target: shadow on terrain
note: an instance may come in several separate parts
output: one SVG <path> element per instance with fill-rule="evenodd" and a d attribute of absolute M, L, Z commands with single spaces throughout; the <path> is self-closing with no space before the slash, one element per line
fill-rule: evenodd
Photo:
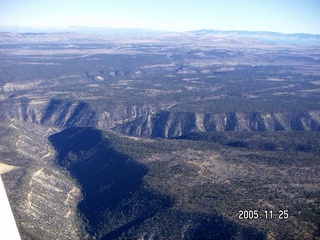
<path fill-rule="evenodd" d="M 256 239 L 265 239 L 265 234 L 254 229 L 244 227 L 215 214 L 215 210 L 211 213 L 206 214 L 196 211 L 188 212 L 182 206 L 180 211 L 175 205 L 174 196 L 159 194 L 143 180 L 148 173 L 148 165 L 137 162 L 129 156 L 115 150 L 114 145 L 116 141 L 121 141 L 115 137 L 93 128 L 85 127 L 73 127 L 48 137 L 58 153 L 57 160 L 60 165 L 66 168 L 82 187 L 83 199 L 77 206 L 86 223 L 87 232 L 93 237 L 100 239 L 120 239 L 124 238 L 135 239 L 141 236 L 148 238 L 157 238 L 178 239 L 182 238 L 193 239 L 241 239 L 245 238 Z"/>
<path fill-rule="evenodd" d="M 83 200 L 79 203 L 78 208 L 80 212 L 84 217 L 88 224 L 87 229 L 91 235 L 96 235 L 100 238 L 113 238 L 118 237 L 124 232 L 156 214 L 163 209 L 172 206 L 171 202 L 168 198 L 151 193 L 143 187 L 142 178 L 146 175 L 148 171 L 147 167 L 114 150 L 108 140 L 102 136 L 101 132 L 92 128 L 69 128 L 57 134 L 53 135 L 49 138 L 51 142 L 58 152 L 57 160 L 60 165 L 68 169 L 72 175 L 82 187 L 83 195 Z M 117 219 L 113 219 L 112 215 L 117 213 L 121 216 Z"/>

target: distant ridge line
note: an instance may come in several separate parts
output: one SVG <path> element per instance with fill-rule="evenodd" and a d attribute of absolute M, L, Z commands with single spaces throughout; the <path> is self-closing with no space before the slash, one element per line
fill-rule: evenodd
<path fill-rule="evenodd" d="M 143 35 L 146 34 L 176 33 L 183 33 L 206 34 L 221 34 L 244 35 L 255 35 L 275 37 L 286 37 L 309 38 L 320 38 L 320 34 L 302 33 L 285 33 L 269 31 L 260 31 L 238 30 L 224 30 L 206 29 L 202 29 L 190 31 L 183 31 L 179 32 L 177 31 L 171 31 L 151 29 L 139 28 L 122 28 L 100 27 L 94 27 L 72 26 L 64 28 L 54 27 L 32 27 L 10 26 L 0 26 L 0 32 L 21 33 L 72 33 L 95 34 L 122 34 L 127 33 L 136 34 L 138 33 Z"/>
<path fill-rule="evenodd" d="M 267 36 L 276 37 L 274 36 L 283 37 L 289 37 L 308 38 L 320 38 L 320 34 L 300 33 L 284 33 L 268 31 L 255 31 L 235 30 L 218 30 L 204 29 L 200 29 L 202 30 L 189 31 L 190 33 L 201 34 L 225 34 L 244 35 L 254 35 Z"/>

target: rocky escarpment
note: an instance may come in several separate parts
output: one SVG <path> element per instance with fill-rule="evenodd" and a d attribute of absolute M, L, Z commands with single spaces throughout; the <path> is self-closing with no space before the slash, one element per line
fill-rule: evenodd
<path fill-rule="evenodd" d="M 115 127 L 114 130 L 115 130 L 128 135 L 152 137 L 156 137 L 169 138 L 184 135 L 190 132 L 198 132 L 215 131 L 219 132 L 230 131 L 294 131 L 298 130 L 309 131 L 320 131 L 320 111 L 314 110 L 315 111 L 298 112 L 269 112 L 265 113 L 257 112 L 243 112 L 215 113 L 210 114 L 189 112 L 175 112 L 163 111 L 157 114 L 153 114 L 142 117 L 135 120 Z"/>
<path fill-rule="evenodd" d="M 73 101 L 65 99 L 37 100 L 31 100 L 27 98 L 11 99 L 1 102 L 0 114 L 7 117 L 15 119 L 47 126 L 54 126 L 63 128 L 75 126 L 90 126 L 102 129 L 112 129 L 124 134 L 136 136 L 169 138 L 181 136 L 191 132 L 209 132 L 214 131 L 218 132 L 233 131 L 320 131 L 320 111 L 315 109 L 302 111 L 259 111 L 222 111 L 210 113 L 187 111 L 158 111 L 164 106 L 152 104 L 142 104 L 138 105 L 122 103 L 106 106 L 93 103 L 82 101 Z"/>
<path fill-rule="evenodd" d="M 12 101 L 8 101 L 2 102 L 1 107 L 1 114 L 4 116 L 15 119 L 38 124 L 50 126 L 66 127 L 76 125 L 95 125 L 97 122 L 96 114 L 87 103 L 79 101 L 69 101 L 56 99 L 48 100 L 31 100 L 27 98 L 23 98 L 21 99 L 15 99 Z"/>
<path fill-rule="evenodd" d="M 0 122 L 0 142 L 1 156 L 0 163 L 4 163 L 11 166 L 16 166 L 15 170 L 5 173 L 2 176 L 19 231 L 22 239 L 83 239 L 82 223 L 77 213 L 77 205 L 81 198 L 81 190 L 66 172 L 57 167 L 54 161 L 55 151 L 48 141 L 47 136 L 57 131 L 57 129 L 42 126 L 13 119 Z"/>
<path fill-rule="evenodd" d="M 0 115 L 10 118 L 47 126 L 53 126 L 62 128 L 76 126 L 88 126 L 97 127 L 103 129 L 108 129 L 116 125 L 126 121 L 130 121 L 136 118 L 156 111 L 163 106 L 148 104 L 140 104 L 140 105 L 121 103 L 106 107 L 108 100 L 99 105 L 85 101 L 62 99 L 40 99 L 18 98 L 16 99 L 8 99 L 0 103 Z"/>

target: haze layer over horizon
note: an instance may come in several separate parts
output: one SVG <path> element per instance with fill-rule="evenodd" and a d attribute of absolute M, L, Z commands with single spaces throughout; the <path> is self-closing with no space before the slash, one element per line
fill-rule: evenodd
<path fill-rule="evenodd" d="M 295 0 L 284 0 L 280 1 L 274 0 L 246 0 L 242 1 L 232 0 L 221 1 L 213 0 L 192 0 L 188 1 L 178 0 L 173 1 L 167 0 L 155 1 L 157 0 L 123 0 L 113 1 L 91 0 L 74 0 L 66 1 L 60 0 L 52 1 L 46 0 L 40 1 L 32 0 L 28 1 L 18 0 L 14 0 L 8 1 L 0 0 L 0 26 L 19 26 L 28 27 L 32 26 L 51 27 L 65 27 L 76 26 L 99 27 L 126 28 L 140 28 L 173 31 L 187 31 L 203 29 L 232 30 L 259 31 L 266 31 L 286 33 L 303 33 L 320 34 L 320 15 L 318 14 L 320 9 L 320 2 L 316 0 L 307 0 L 303 1 Z"/>

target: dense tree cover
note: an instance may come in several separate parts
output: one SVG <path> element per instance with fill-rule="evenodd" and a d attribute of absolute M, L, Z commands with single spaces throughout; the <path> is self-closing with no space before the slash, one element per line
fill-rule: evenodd
<path fill-rule="evenodd" d="M 305 113 L 309 110 L 315 110 L 320 108 L 320 101 L 318 97 L 311 98 L 307 98 L 294 96 L 281 96 L 277 97 L 273 96 L 269 97 L 255 99 L 251 99 L 238 97 L 228 97 L 215 100 L 205 101 L 201 101 L 177 105 L 170 110 L 174 111 L 189 112 L 212 113 L 221 113 L 236 112 L 245 113 L 250 112 L 265 113 L 286 112 Z"/>
<path fill-rule="evenodd" d="M 270 231 L 280 238 L 291 238 L 298 234 L 292 227 L 302 221 L 308 222 L 300 234 L 317 234 L 310 229 L 319 221 L 318 190 L 308 189 L 309 184 L 316 186 L 318 181 L 317 174 L 319 162 L 319 149 L 307 146 L 317 146 L 319 133 L 307 134 L 302 132 L 288 133 L 283 132 L 271 133 L 192 133 L 180 139 L 158 139 L 129 138 L 113 132 L 105 132 L 91 128 L 69 128 L 49 138 L 59 152 L 58 161 L 61 165 L 68 169 L 82 186 L 84 197 L 78 208 L 87 223 L 87 232 L 102 239 L 140 236 L 142 234 L 173 238 L 180 237 L 184 228 L 184 235 L 193 238 L 199 236 L 206 239 L 217 238 L 238 239 L 247 238 L 264 239 Z M 283 228 L 279 229 L 280 220 L 266 220 L 263 213 L 267 210 L 271 210 L 276 214 L 280 210 L 289 210 L 290 220 L 280 221 Z M 239 220 L 239 210 L 253 210 L 258 209 L 262 218 L 257 220 Z M 303 150 L 299 145 L 304 145 L 308 151 Z"/>

